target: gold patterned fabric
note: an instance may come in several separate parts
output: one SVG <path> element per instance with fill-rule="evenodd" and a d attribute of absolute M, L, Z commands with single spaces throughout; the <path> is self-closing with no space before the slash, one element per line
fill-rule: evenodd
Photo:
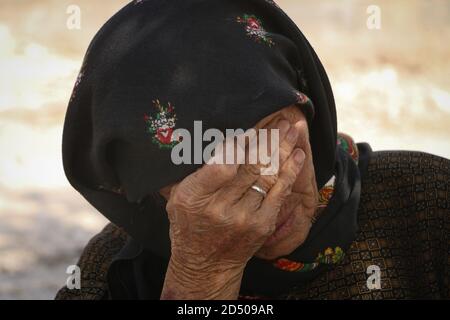
<path fill-rule="evenodd" d="M 362 175 L 362 190 L 358 218 L 359 231 L 355 240 L 340 263 L 331 265 L 314 279 L 300 287 L 295 288 L 288 294 L 278 298 L 283 299 L 450 299 L 450 160 L 419 152 L 395 151 L 373 152 L 366 172 Z M 56 299 L 103 299 L 108 297 L 108 288 L 106 280 L 106 272 L 113 258 L 125 244 L 126 234 L 114 225 L 109 225 L 87 245 L 79 262 L 82 272 L 82 290 L 61 289 Z M 379 266 L 381 273 L 381 289 L 370 290 L 367 285 L 368 274 L 367 270 L 369 266 Z"/>

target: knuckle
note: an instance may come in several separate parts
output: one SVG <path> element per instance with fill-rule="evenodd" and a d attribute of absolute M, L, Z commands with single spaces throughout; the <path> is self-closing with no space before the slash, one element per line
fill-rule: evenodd
<path fill-rule="evenodd" d="M 205 209 L 203 212 L 205 216 L 208 216 L 213 222 L 220 223 L 224 222 L 227 220 L 227 216 L 225 215 L 226 209 L 225 211 L 225 206 L 220 203 L 215 202 L 211 202 Z"/>
<path fill-rule="evenodd" d="M 290 151 L 290 147 L 283 142 L 283 143 L 280 148 L 279 153 L 280 159 L 282 164 L 283 163 L 284 163 L 288 158 L 291 152 Z"/>
<path fill-rule="evenodd" d="M 212 220 L 215 220 L 215 222 L 219 222 L 219 218 L 221 220 L 222 217 L 221 216 L 216 207 L 210 206 L 207 206 L 203 212 L 204 216 L 208 217 Z"/>
<path fill-rule="evenodd" d="M 278 175 L 276 174 L 274 175 L 263 176 L 259 179 L 258 184 L 258 185 L 266 191 L 266 192 L 270 190 L 276 183 L 278 179 Z"/>
<path fill-rule="evenodd" d="M 283 179 L 287 181 L 287 183 L 293 184 L 297 178 L 298 172 L 299 169 L 295 166 L 292 165 L 287 167 L 283 175 Z"/>
<path fill-rule="evenodd" d="M 228 221 L 224 215 L 223 215 L 219 212 L 215 210 L 210 210 L 212 211 L 205 212 L 206 218 L 208 222 L 210 225 L 219 226 L 223 226 L 228 224 Z"/>
<path fill-rule="evenodd" d="M 298 170 L 294 168 L 292 168 L 289 173 L 288 176 L 287 180 L 288 180 L 291 185 L 296 181 L 298 174 Z"/>
<path fill-rule="evenodd" d="M 260 174 L 260 168 L 256 165 L 245 165 L 243 168 L 244 173 L 248 174 L 246 175 L 259 176 Z"/>
<path fill-rule="evenodd" d="M 248 222 L 246 217 L 244 216 L 246 215 L 238 215 L 233 218 L 233 228 L 236 232 L 241 233 L 248 231 Z"/>
<path fill-rule="evenodd" d="M 291 184 L 289 180 L 287 179 L 281 179 L 279 180 L 279 184 L 280 190 L 284 193 L 286 193 L 290 188 Z"/>
<path fill-rule="evenodd" d="M 277 182 L 278 178 L 278 174 L 274 174 L 272 175 L 268 175 L 263 177 L 262 179 L 267 181 L 268 184 L 273 185 Z"/>

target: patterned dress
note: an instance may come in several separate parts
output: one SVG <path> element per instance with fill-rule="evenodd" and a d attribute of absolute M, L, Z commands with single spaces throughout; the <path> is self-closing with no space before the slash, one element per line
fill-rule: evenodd
<path fill-rule="evenodd" d="M 330 265 L 327 269 L 305 285 L 295 287 L 286 295 L 275 298 L 282 299 L 450 299 L 450 160 L 420 152 L 398 151 L 382 151 L 373 153 L 366 172 L 362 172 L 362 184 L 361 201 L 358 212 L 358 220 L 359 230 L 356 238 L 339 263 Z M 56 299 L 108 299 L 107 271 L 112 260 L 125 244 L 127 237 L 126 233 L 111 223 L 88 243 L 79 261 L 82 272 L 81 290 L 70 290 L 63 288 L 57 294 Z M 366 270 L 373 265 L 378 266 L 381 277 L 381 288 L 369 289 L 367 282 L 369 275 Z"/>

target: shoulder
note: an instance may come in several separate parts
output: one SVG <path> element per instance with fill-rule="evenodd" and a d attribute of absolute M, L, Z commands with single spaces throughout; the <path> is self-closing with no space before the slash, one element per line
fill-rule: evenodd
<path fill-rule="evenodd" d="M 368 162 L 367 171 L 367 180 L 373 183 L 388 182 L 398 184 L 420 184 L 424 183 L 430 186 L 437 184 L 444 183 L 448 187 L 450 172 L 450 160 L 442 157 L 422 152 L 410 151 L 378 151 L 372 153 Z"/>
<path fill-rule="evenodd" d="M 376 215 L 393 215 L 397 217 L 402 216 L 411 218 L 415 217 L 420 220 L 425 217 L 432 217 L 447 220 L 450 210 L 450 160 L 445 158 L 423 152 L 407 151 L 378 151 L 371 154 L 367 167 L 362 179 L 361 206 L 363 212 L 376 212 Z"/>

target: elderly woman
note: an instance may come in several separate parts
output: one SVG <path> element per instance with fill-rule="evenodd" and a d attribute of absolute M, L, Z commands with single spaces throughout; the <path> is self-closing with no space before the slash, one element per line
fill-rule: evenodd
<path fill-rule="evenodd" d="M 90 45 L 67 111 L 63 142 L 64 168 L 69 181 L 94 207 L 112 222 L 86 246 L 79 262 L 82 272 L 81 290 L 60 289 L 57 299 L 235 299 L 239 298 L 312 299 L 450 298 L 450 255 L 449 160 L 419 152 L 373 152 L 367 143 L 355 144 L 349 136 L 337 133 L 336 112 L 331 87 L 323 67 L 308 41 L 284 12 L 270 0 L 139 0 L 129 4 L 106 23 Z M 246 161 L 238 163 L 197 162 L 209 139 L 201 132 L 214 128 L 224 132 L 228 129 L 265 129 L 278 133 L 279 143 L 271 146 L 280 167 L 276 174 L 264 175 L 262 162 L 249 163 L 250 144 L 245 145 Z M 197 160 L 175 164 L 173 157 L 182 145 L 182 158 Z M 180 136 L 178 128 L 192 137 Z"/>

